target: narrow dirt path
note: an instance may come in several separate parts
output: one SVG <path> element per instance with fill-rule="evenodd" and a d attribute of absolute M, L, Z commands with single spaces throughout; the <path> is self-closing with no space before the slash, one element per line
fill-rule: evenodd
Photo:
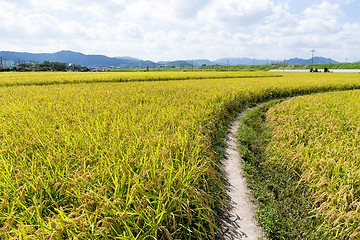
<path fill-rule="evenodd" d="M 224 218 L 223 235 L 226 240 L 230 240 L 247 239 L 256 240 L 265 238 L 265 234 L 253 216 L 255 216 L 256 207 L 253 202 L 250 190 L 247 185 L 241 165 L 241 158 L 237 149 L 237 142 L 236 137 L 240 120 L 246 112 L 244 112 L 237 117 L 237 120 L 232 123 L 230 131 L 226 137 L 227 145 L 226 152 L 227 158 L 222 160 L 222 163 L 227 174 L 228 182 L 227 192 L 230 197 L 230 202 L 231 208 Z"/>

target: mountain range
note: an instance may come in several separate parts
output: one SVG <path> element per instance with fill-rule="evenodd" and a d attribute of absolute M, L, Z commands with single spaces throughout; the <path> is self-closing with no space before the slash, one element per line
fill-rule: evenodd
<path fill-rule="evenodd" d="M 148 60 L 146 61 L 140 59 L 129 57 L 108 57 L 104 55 L 86 55 L 78 52 L 68 51 L 62 51 L 54 53 L 34 53 L 20 52 L 0 51 L 0 56 L 2 60 L 13 61 L 14 63 L 27 62 L 34 62 L 41 63 L 45 61 L 55 62 L 72 63 L 76 65 L 80 65 L 90 67 L 115 67 L 119 68 L 136 67 L 192 67 L 192 66 L 196 67 L 204 65 L 220 65 L 224 66 L 229 65 L 263 65 L 275 63 L 283 63 L 284 61 L 259 59 L 243 58 L 224 58 L 213 61 L 205 59 L 188 60 L 166 61 L 153 62 Z M 288 64 L 310 64 L 313 62 L 315 64 L 339 63 L 329 58 L 317 57 L 307 59 L 293 58 L 285 61 Z"/>

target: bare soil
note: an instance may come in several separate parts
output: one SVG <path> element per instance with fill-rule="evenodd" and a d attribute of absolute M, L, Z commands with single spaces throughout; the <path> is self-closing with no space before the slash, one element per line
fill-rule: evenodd
<path fill-rule="evenodd" d="M 247 185 L 241 165 L 241 157 L 238 152 L 236 136 L 238 131 L 239 121 L 244 115 L 245 113 L 240 114 L 237 119 L 237 120 L 232 123 L 230 131 L 227 136 L 226 140 L 227 144 L 226 152 L 227 158 L 222 160 L 223 167 L 226 172 L 228 181 L 227 192 L 230 198 L 229 200 L 231 208 L 224 216 L 224 226 L 222 226 L 223 237 L 227 240 L 250 239 L 252 240 L 265 239 L 265 233 L 255 219 L 256 206 L 255 206 L 251 192 Z"/>

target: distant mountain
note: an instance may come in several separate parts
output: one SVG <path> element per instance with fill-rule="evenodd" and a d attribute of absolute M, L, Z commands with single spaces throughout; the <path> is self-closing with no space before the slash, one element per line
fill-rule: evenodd
<path fill-rule="evenodd" d="M 191 62 L 194 66 L 198 66 L 199 67 L 203 65 L 214 65 L 214 62 L 210 61 L 206 59 L 195 59 L 197 60 L 192 60 Z"/>
<path fill-rule="evenodd" d="M 243 58 L 223 58 L 213 61 L 213 62 L 218 65 L 265 65 L 270 63 L 270 61 L 268 60 L 257 59 Z"/>
<path fill-rule="evenodd" d="M 56 62 L 72 63 L 76 65 L 81 65 L 89 67 L 99 67 L 104 66 L 108 67 L 112 66 L 117 67 L 142 67 L 153 66 L 156 64 L 151 61 L 145 61 L 133 58 L 113 58 L 102 55 L 86 55 L 81 53 L 69 51 L 62 51 L 55 53 L 46 53 L 36 54 L 30 53 L 12 52 L 4 51 L 0 52 L 0 56 L 4 59 L 10 60 L 14 60 L 16 62 L 22 61 L 29 62 L 36 62 L 41 63 L 45 61 Z"/>
<path fill-rule="evenodd" d="M 86 55 L 81 53 L 69 51 L 62 51 L 55 53 L 36 53 L 16 52 L 2 51 L 0 54 L 4 62 L 36 62 L 41 63 L 45 61 L 55 62 L 72 63 L 76 65 L 81 65 L 89 67 L 118 67 L 122 68 L 131 67 L 140 67 L 144 68 L 149 67 L 198 67 L 204 65 L 220 65 L 224 66 L 229 65 L 264 65 L 274 63 L 283 63 L 283 61 L 279 61 L 247 58 L 224 58 L 213 61 L 205 59 L 186 60 L 166 61 L 161 61 L 157 62 L 147 61 L 127 56 L 123 57 L 109 57 L 102 55 Z M 304 64 L 308 65 L 312 63 L 312 59 L 307 59 L 293 58 L 285 61 L 289 64 Z M 339 63 L 331 59 L 320 57 L 313 57 L 313 63 L 315 64 L 320 63 L 320 64 L 335 63 Z"/>
<path fill-rule="evenodd" d="M 339 63 L 336 61 L 328 58 L 320 57 L 314 57 L 312 60 L 311 58 L 306 60 L 305 59 L 293 58 L 286 61 L 289 64 L 297 64 L 310 65 L 312 62 L 313 60 L 313 64 L 325 64 L 332 63 L 330 64 Z"/>
<path fill-rule="evenodd" d="M 133 60 L 141 60 L 139 59 L 128 56 L 123 56 L 121 57 L 117 57 L 115 58 L 120 59 Z"/>
<path fill-rule="evenodd" d="M 191 61 L 179 60 L 175 60 L 177 61 L 160 61 L 156 63 L 156 66 L 159 67 L 190 67 L 191 65 Z"/>
<path fill-rule="evenodd" d="M 284 61 L 285 60 L 266 60 L 260 59 L 240 58 L 224 58 L 218 60 L 212 61 L 216 64 L 221 65 L 228 65 L 226 64 L 233 65 L 265 65 L 273 63 L 283 63 Z M 299 64 L 308 65 L 312 63 L 312 58 L 308 59 L 293 58 L 285 61 L 288 64 Z M 330 63 L 339 63 L 331 59 L 322 57 L 314 57 L 313 60 L 313 64 L 328 64 L 330 60 Z"/>
<path fill-rule="evenodd" d="M 286 62 L 289 64 L 308 64 L 308 60 L 296 58 L 291 58 L 293 59 L 290 59 Z M 310 60 L 310 65 L 311 63 L 311 58 Z"/>
<path fill-rule="evenodd" d="M 160 67 L 199 67 L 203 65 L 216 65 L 215 63 L 209 60 L 205 59 L 197 59 L 193 60 L 185 60 L 167 61 L 160 61 L 155 64 Z"/>

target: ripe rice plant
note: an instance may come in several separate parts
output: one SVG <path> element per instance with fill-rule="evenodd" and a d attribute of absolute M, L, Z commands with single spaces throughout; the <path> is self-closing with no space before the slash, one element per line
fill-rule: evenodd
<path fill-rule="evenodd" d="M 122 82 L 145 81 L 159 81 L 178 80 L 201 79 L 210 79 L 233 78 L 251 78 L 274 77 L 281 77 L 282 75 L 272 73 L 260 72 L 262 73 L 230 72 L 86 72 L 84 73 L 74 72 L 10 72 L 8 73 L 0 73 L 0 86 L 38 85 L 69 84 L 86 83 L 109 82 Z"/>
<path fill-rule="evenodd" d="M 248 104 L 272 98 L 316 91 L 360 88 L 359 75 L 343 74 L 320 75 L 302 74 L 286 74 L 282 77 L 273 78 L 261 73 L 238 73 L 230 79 L 228 73 L 216 73 L 210 72 L 199 76 L 186 73 L 177 73 L 176 78 L 188 81 L 152 82 L 145 79 L 168 80 L 174 78 L 171 74 L 125 75 L 126 79 L 138 78 L 138 82 L 102 83 L 96 81 L 103 75 L 63 74 L 69 81 L 83 81 L 89 84 L 59 84 L 67 81 L 54 81 L 51 77 L 56 76 L 61 79 L 62 75 L 52 74 L 31 80 L 34 73 L 14 75 L 20 85 L 33 85 L 40 81 L 51 82 L 49 86 L 22 86 L 0 87 L 0 237 L 20 239 L 101 239 L 213 239 L 217 237 L 217 215 L 227 207 L 225 194 L 222 188 L 222 180 L 214 146 L 223 135 L 224 127 L 233 114 Z M 1 82 L 11 81 L 5 78 Z"/>
<path fill-rule="evenodd" d="M 324 239 L 360 239 L 360 165 L 359 161 L 360 151 L 360 90 L 327 93 L 293 98 L 272 108 L 267 115 L 274 128 L 272 139 L 267 151 L 270 163 L 280 164 L 290 171 L 295 171 L 300 177 L 300 181 L 309 187 L 310 196 L 308 197 L 313 204 L 313 215 L 320 219 L 318 229 Z"/>

